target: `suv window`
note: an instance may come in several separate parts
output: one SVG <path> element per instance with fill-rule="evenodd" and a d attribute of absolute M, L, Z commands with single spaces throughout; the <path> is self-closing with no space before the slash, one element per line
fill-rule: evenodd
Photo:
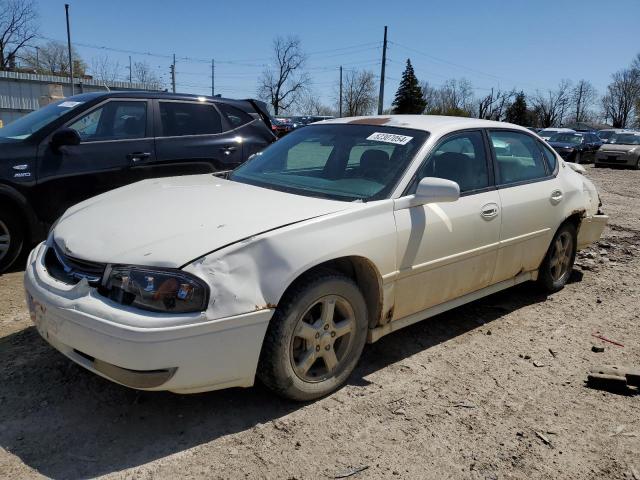
<path fill-rule="evenodd" d="M 536 145 L 536 140 L 529 135 L 517 132 L 507 131 L 490 131 L 489 134 L 496 158 L 497 166 L 498 183 L 502 185 L 524 181 L 533 180 L 546 177 L 547 174 L 542 156 L 542 152 Z"/>
<path fill-rule="evenodd" d="M 428 157 L 426 161 L 419 169 L 416 181 L 408 193 L 414 193 L 420 179 L 427 177 L 436 177 L 454 181 L 459 184 L 461 193 L 482 189 L 489 186 L 489 177 L 487 161 L 482 133 L 478 131 L 469 131 L 460 133 L 446 139 L 436 147 L 435 151 Z"/>
<path fill-rule="evenodd" d="M 199 104 L 195 103 L 175 102 L 160 102 L 160 112 L 162 128 L 162 136 L 166 137 L 177 136 L 217 134 L 222 132 L 220 115 L 216 110 L 213 105 L 205 103 Z"/>
<path fill-rule="evenodd" d="M 75 129 L 83 142 L 115 140 L 144 138 L 146 134 L 146 128 L 147 120 L 146 113 L 147 101 L 110 101 L 88 113 L 72 123 L 69 127 Z"/>
<path fill-rule="evenodd" d="M 253 117 L 248 114 L 240 109 L 224 103 L 217 104 L 218 108 L 226 118 L 233 129 L 253 121 Z"/>

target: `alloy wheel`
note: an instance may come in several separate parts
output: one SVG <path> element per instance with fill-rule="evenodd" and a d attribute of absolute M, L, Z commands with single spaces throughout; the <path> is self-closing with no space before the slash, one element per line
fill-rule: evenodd
<path fill-rule="evenodd" d="M 8 228 L 5 223 L 0 220 L 0 260 L 2 260 L 7 254 L 10 248 L 11 242 L 11 236 Z"/>
<path fill-rule="evenodd" d="M 355 336 L 356 322 L 354 310 L 350 303 L 343 297 L 335 295 L 327 295 L 316 300 L 300 317 L 295 328 L 290 347 L 290 358 L 295 374 L 301 379 L 308 382 L 319 382 L 327 379 L 339 371 L 341 364 L 349 352 Z"/>
<path fill-rule="evenodd" d="M 570 233 L 565 231 L 560 234 L 555 240 L 550 261 L 550 272 L 554 281 L 560 280 L 563 276 L 567 274 L 571 262 L 572 246 L 573 241 Z"/>

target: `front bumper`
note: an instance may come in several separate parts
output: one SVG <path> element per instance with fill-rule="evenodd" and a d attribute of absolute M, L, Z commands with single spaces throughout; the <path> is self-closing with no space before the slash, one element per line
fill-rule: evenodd
<path fill-rule="evenodd" d="M 577 238 L 577 245 L 578 249 L 582 249 L 599 240 L 608 222 L 609 217 L 606 215 L 598 214 L 592 216 L 583 218 L 580 227 Z"/>
<path fill-rule="evenodd" d="M 43 242 L 32 251 L 28 260 L 24 280 L 28 304 L 32 318 L 41 336 L 55 348 L 78 364 L 112 381 L 134 388 L 149 390 L 168 390 L 180 393 L 190 393 L 232 387 L 249 387 L 253 384 L 262 343 L 273 309 L 264 309 L 240 315 L 218 319 L 207 318 L 206 313 L 175 315 L 146 312 L 121 305 L 101 296 L 84 280 L 75 285 L 68 285 L 51 277 L 44 266 L 43 259 L 47 247 Z"/>
<path fill-rule="evenodd" d="M 596 155 L 595 164 L 619 165 L 622 166 L 635 166 L 638 160 L 638 156 L 625 153 L 625 152 L 606 152 L 599 151 Z"/>
<path fill-rule="evenodd" d="M 570 150 L 569 150 L 558 148 L 556 151 L 561 157 L 562 158 L 567 161 L 571 161 L 573 159 L 577 156 L 576 151 L 572 149 Z"/>

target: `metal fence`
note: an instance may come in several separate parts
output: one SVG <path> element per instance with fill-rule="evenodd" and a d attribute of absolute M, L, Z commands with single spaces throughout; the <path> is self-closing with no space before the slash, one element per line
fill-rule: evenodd
<path fill-rule="evenodd" d="M 28 113 L 37 109 L 55 99 L 71 95 L 71 87 L 68 77 L 34 74 L 18 72 L 0 71 L 0 123 L 4 125 Z M 111 90 L 131 90 L 160 91 L 156 86 L 140 83 L 133 83 L 117 81 L 113 82 L 101 82 L 97 80 L 76 78 L 74 84 L 76 93 L 84 93 Z"/>

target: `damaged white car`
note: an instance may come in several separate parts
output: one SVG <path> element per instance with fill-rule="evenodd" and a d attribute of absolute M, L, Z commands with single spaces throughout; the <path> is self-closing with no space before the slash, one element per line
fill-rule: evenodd
<path fill-rule="evenodd" d="M 538 137 L 522 127 L 497 122 L 438 116 L 389 116 L 330 120 L 294 131 L 224 178 L 206 175 L 146 180 L 96 197 L 69 209 L 28 259 L 25 280 L 29 309 L 40 334 L 54 347 L 80 365 L 111 380 L 134 388 L 185 393 L 252 385 L 256 377 L 284 397 L 307 401 L 327 394 L 344 383 L 358 361 L 365 343 L 428 317 L 524 281 L 535 280 L 552 292 L 563 287 L 571 272 L 576 250 L 598 239 L 606 223 L 594 185 L 580 173 L 581 167 L 564 162 Z"/>

